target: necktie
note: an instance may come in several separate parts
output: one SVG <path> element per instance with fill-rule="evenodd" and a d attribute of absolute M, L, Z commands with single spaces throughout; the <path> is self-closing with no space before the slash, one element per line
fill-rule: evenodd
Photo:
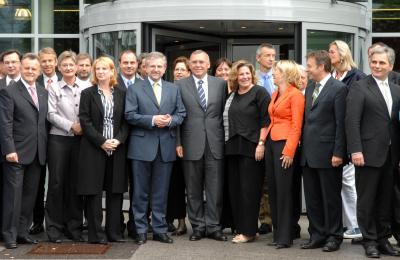
<path fill-rule="evenodd" d="M 198 88 L 197 88 L 200 100 L 200 103 L 204 111 L 206 111 L 207 107 L 206 101 L 205 92 L 202 85 L 204 83 L 203 80 L 199 80 L 198 83 Z"/>
<path fill-rule="evenodd" d="M 160 105 L 161 97 L 161 91 L 159 90 L 160 86 L 158 82 L 154 82 L 153 85 L 153 89 L 155 96 L 157 100 L 158 105 Z"/>
<path fill-rule="evenodd" d="M 49 78 L 47 82 L 46 89 L 47 91 L 51 86 L 51 85 L 53 82 L 51 78 Z"/>
<path fill-rule="evenodd" d="M 9 83 L 8 86 L 10 86 L 16 82 L 12 79 Z"/>
<path fill-rule="evenodd" d="M 263 76 L 264 82 L 264 87 L 268 92 L 271 97 L 274 91 L 274 88 L 271 83 L 270 76 L 271 75 L 267 74 Z"/>
<path fill-rule="evenodd" d="M 128 88 L 133 84 L 131 80 L 128 80 L 127 83 L 127 88 Z"/>
<path fill-rule="evenodd" d="M 387 85 L 385 81 L 382 81 L 381 83 L 381 87 L 383 91 L 383 96 L 388 109 L 389 114 L 391 117 L 392 103 L 392 102 L 390 90 L 389 86 Z"/>
<path fill-rule="evenodd" d="M 34 103 L 37 108 L 38 108 L 38 100 L 36 92 L 36 88 L 32 86 L 30 86 L 29 89 L 30 94 Z"/>
<path fill-rule="evenodd" d="M 312 96 L 312 105 L 313 105 L 318 96 L 320 92 L 321 83 L 320 85 L 320 83 L 316 83 Z"/>

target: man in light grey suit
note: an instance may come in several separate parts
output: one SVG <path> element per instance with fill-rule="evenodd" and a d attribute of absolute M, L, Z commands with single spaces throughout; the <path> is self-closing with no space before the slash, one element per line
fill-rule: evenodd
<path fill-rule="evenodd" d="M 197 241 L 206 235 L 216 240 L 225 241 L 228 239 L 222 233 L 220 223 L 220 218 L 222 206 L 224 140 L 223 119 L 223 112 L 225 103 L 227 88 L 226 82 L 217 78 L 207 75 L 207 71 L 210 67 L 210 63 L 209 56 L 203 50 L 197 50 L 192 53 L 190 57 L 190 68 L 192 76 L 176 82 L 180 90 L 187 114 L 186 118 L 178 130 L 177 145 L 177 153 L 179 157 L 183 157 L 183 167 L 187 191 L 188 215 L 190 221 L 193 229 L 193 233 L 190 237 L 190 241 Z M 203 203 L 203 190 L 205 190 L 206 198 L 206 204 Z"/>
<path fill-rule="evenodd" d="M 167 234 L 166 212 L 170 177 L 173 164 L 176 158 L 176 127 L 181 124 L 186 114 L 178 88 L 173 84 L 161 79 L 166 69 L 166 57 L 160 52 L 151 52 L 146 60 L 146 70 L 149 76 L 144 80 L 136 80 L 134 86 L 127 89 L 125 116 L 131 127 L 128 152 L 128 158 L 132 160 L 132 167 L 134 188 L 132 206 L 137 233 L 136 242 L 140 245 L 147 241 L 148 224 L 147 213 L 150 199 L 152 210 L 153 240 L 171 244 L 173 241 Z"/>

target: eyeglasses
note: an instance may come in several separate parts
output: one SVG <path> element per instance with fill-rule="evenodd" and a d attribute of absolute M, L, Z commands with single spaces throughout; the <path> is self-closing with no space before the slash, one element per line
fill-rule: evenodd
<path fill-rule="evenodd" d="M 7 65 L 15 65 L 20 63 L 20 61 L 19 61 L 13 60 L 15 61 L 5 61 L 4 64 Z"/>

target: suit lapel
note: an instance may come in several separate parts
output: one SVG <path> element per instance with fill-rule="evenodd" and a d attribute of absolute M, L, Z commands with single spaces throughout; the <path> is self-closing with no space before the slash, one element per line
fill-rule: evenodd
<path fill-rule="evenodd" d="M 392 98 L 392 108 L 390 117 L 397 116 L 398 111 L 395 110 L 398 110 L 398 107 L 395 102 L 399 99 L 398 98 L 396 88 L 393 83 L 394 82 L 389 81 L 389 86 Z"/>
<path fill-rule="evenodd" d="M 274 93 L 276 97 L 276 99 L 274 105 L 274 109 L 276 109 L 282 101 L 286 99 L 289 95 L 289 94 L 291 91 L 292 86 L 289 85 L 282 95 L 283 96 L 279 97 L 278 96 L 279 91 L 275 91 L 274 92 L 273 96 L 274 98 Z M 276 95 L 275 93 L 276 92 Z"/>
<path fill-rule="evenodd" d="M 23 81 L 18 81 L 20 82 L 17 86 L 21 93 L 22 97 L 26 99 L 33 107 L 37 112 L 38 110 L 34 102 L 33 101 L 31 96 L 25 86 L 22 82 Z"/>
<path fill-rule="evenodd" d="M 332 83 L 333 79 L 331 76 L 324 86 L 319 94 L 317 98 L 312 106 L 311 110 L 316 106 L 318 105 L 319 101 L 324 99 L 324 98 L 330 90 L 330 86 Z M 314 83 L 314 87 L 313 90 L 314 92 L 315 85 Z M 312 96 L 311 94 L 311 98 L 312 100 Z"/>
<path fill-rule="evenodd" d="M 382 94 L 376 82 L 372 76 L 370 76 L 369 83 L 367 86 L 370 90 L 377 98 L 378 102 L 380 102 L 380 107 L 384 108 L 386 113 L 385 114 L 390 117 L 387 107 L 386 103 Z M 392 88 L 391 91 L 392 93 Z"/>
<path fill-rule="evenodd" d="M 156 98 L 154 93 L 153 88 L 151 85 L 149 80 L 147 79 L 146 79 L 143 86 L 144 90 L 144 91 L 149 97 L 155 105 L 159 108 L 159 105 Z"/>
<path fill-rule="evenodd" d="M 104 117 L 104 108 L 102 103 L 100 94 L 98 92 L 98 86 L 94 86 L 96 87 L 93 87 L 93 91 L 91 91 L 92 94 L 95 102 L 99 109 L 99 112 L 100 110 L 102 116 Z"/>
<path fill-rule="evenodd" d="M 36 86 L 38 98 L 39 108 L 39 113 L 40 117 L 42 117 L 46 118 L 47 114 L 47 109 L 45 109 L 47 105 L 47 99 L 45 98 L 47 94 L 46 92 L 48 92 L 41 86 Z"/>
<path fill-rule="evenodd" d="M 167 84 L 169 84 L 166 81 L 162 80 L 161 99 L 160 108 L 162 108 L 168 100 L 170 100 L 169 96 L 167 95 L 169 95 L 168 88 Z"/>
<path fill-rule="evenodd" d="M 200 98 L 198 93 L 196 84 L 194 80 L 193 76 L 190 76 L 189 81 L 189 86 L 190 84 L 189 89 L 191 90 L 192 94 L 198 103 L 201 108 L 202 109 Z"/>

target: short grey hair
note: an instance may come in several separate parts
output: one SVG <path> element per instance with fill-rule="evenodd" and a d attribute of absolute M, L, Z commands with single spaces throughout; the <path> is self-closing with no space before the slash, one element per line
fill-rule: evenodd
<path fill-rule="evenodd" d="M 256 51 L 256 55 L 258 56 L 261 55 L 261 54 L 263 48 L 274 49 L 273 45 L 269 43 L 261 43 L 263 44 L 259 45 Z"/>
<path fill-rule="evenodd" d="M 165 65 L 167 65 L 167 61 L 166 57 L 163 53 L 155 51 L 153 52 L 151 52 L 147 54 L 145 58 L 146 66 L 147 66 L 149 60 L 156 59 L 162 59 Z"/>
<path fill-rule="evenodd" d="M 385 47 L 376 47 L 372 49 L 371 53 L 371 57 L 375 54 L 381 54 L 385 53 L 386 54 L 390 65 L 394 65 L 395 61 L 395 53 L 393 49 L 387 46 L 383 46 Z"/>

